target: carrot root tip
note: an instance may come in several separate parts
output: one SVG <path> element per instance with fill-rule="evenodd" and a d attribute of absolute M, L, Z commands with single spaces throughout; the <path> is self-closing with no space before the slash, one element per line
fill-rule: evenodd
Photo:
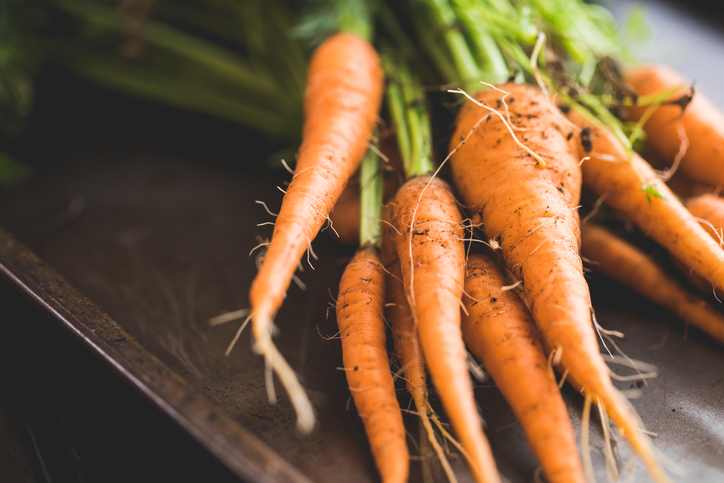
<path fill-rule="evenodd" d="M 255 341 L 255 351 L 264 356 L 267 367 L 267 374 L 271 374 L 270 369 L 276 373 L 289 396 L 297 415 L 297 428 L 300 433 L 309 434 L 313 430 L 315 423 L 315 417 L 313 408 L 305 390 L 299 381 L 295 373 L 273 343 L 269 328 L 273 326 L 269 318 L 256 318 L 253 322 L 253 333 Z M 276 398 L 273 388 L 273 379 L 268 375 L 266 381 L 270 402 L 275 402 Z"/>

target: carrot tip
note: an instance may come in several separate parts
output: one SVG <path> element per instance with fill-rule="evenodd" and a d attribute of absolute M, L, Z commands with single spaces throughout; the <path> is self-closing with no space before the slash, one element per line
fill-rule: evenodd
<path fill-rule="evenodd" d="M 254 317 L 252 325 L 255 342 L 255 350 L 264 357 L 267 364 L 276 373 L 289 396 L 297 415 L 297 428 L 300 433 L 307 434 L 311 433 L 315 424 L 315 417 L 313 408 L 305 390 L 299 381 L 295 373 L 273 343 L 268 328 L 272 325 L 269 317 Z M 266 384 L 272 384 L 268 379 Z"/>

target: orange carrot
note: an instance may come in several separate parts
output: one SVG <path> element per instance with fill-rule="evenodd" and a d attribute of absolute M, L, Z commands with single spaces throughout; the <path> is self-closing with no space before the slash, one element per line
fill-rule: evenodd
<path fill-rule="evenodd" d="M 314 424 L 314 414 L 308 399 L 294 372 L 275 347 L 271 339 L 273 317 L 280 308 L 299 261 L 326 220 L 331 209 L 362 160 L 376 122 L 381 101 L 384 79 L 378 55 L 368 42 L 352 34 L 338 34 L 329 38 L 317 49 L 310 62 L 304 104 L 305 117 L 302 144 L 300 148 L 294 176 L 286 192 L 263 263 L 253 283 L 249 294 L 253 319 L 252 327 L 256 350 L 264 356 L 267 364 L 274 369 L 291 398 L 297 412 L 299 429 L 304 432 L 310 432 Z"/>
<path fill-rule="evenodd" d="M 586 118 L 575 110 L 570 110 L 569 119 L 581 129 L 591 129 L 580 151 L 581 157 L 587 157 L 582 166 L 584 184 L 600 197 L 611 207 L 624 213 L 648 236 L 661 245 L 690 269 L 702 276 L 719 290 L 724 290 L 724 252 L 699 224 L 670 190 L 657 176 L 648 163 L 634 152 L 630 163 L 626 150 L 610 132 L 590 123 Z"/>
<path fill-rule="evenodd" d="M 465 259 L 462 220 L 458 207 L 447 183 L 437 178 L 422 176 L 409 179 L 399 190 L 393 202 L 392 224 L 398 229 L 394 241 L 400 263 L 407 299 L 414 316 L 423 350 L 438 396 L 466 454 L 474 476 L 478 482 L 496 483 L 500 480 L 488 441 L 482 430 L 482 423 L 475 404 L 460 326 L 460 307 L 464 281 Z"/>
<path fill-rule="evenodd" d="M 682 114 L 681 106 L 672 104 L 657 107 L 645 124 L 644 128 L 650 149 L 669 160 L 674 160 L 683 142 L 689 142 L 680 165 L 681 171 L 697 181 L 724 187 L 724 113 L 720 112 L 702 93 L 696 93 Z M 665 65 L 645 65 L 628 72 L 624 81 L 631 85 L 639 97 L 651 95 L 681 86 L 680 90 L 671 94 L 667 100 L 677 99 L 687 92 L 687 81 L 682 75 Z M 626 113 L 630 119 L 638 121 L 647 110 L 647 106 L 638 106 L 627 109 Z"/>
<path fill-rule="evenodd" d="M 383 482 L 407 482 L 409 467 L 409 455 L 406 443 L 406 435 L 390 369 L 386 346 L 384 310 L 385 290 L 385 272 L 379 260 L 377 248 L 363 247 L 356 254 L 351 263 L 347 266 L 341 279 L 336 307 L 337 319 L 342 344 L 344 367 L 349 387 L 364 425 L 375 461 Z"/>
<path fill-rule="evenodd" d="M 710 194 L 705 194 L 689 199 L 686 203 L 686 207 L 693 216 L 707 222 L 703 227 L 717 242 L 721 243 L 724 229 L 724 198 Z"/>
<path fill-rule="evenodd" d="M 462 315 L 462 330 L 465 343 L 472 353 L 481 361 L 520 421 L 533 451 L 540 462 L 547 480 L 552 483 L 563 482 L 586 482 L 578 453 L 575 437 L 566 407 L 541 345 L 539 333 L 532 316 L 526 306 L 513 290 L 505 290 L 506 280 L 497 263 L 477 252 L 468 258 L 464 300 L 467 313 Z"/>
<path fill-rule="evenodd" d="M 478 94 L 477 100 L 492 109 L 500 109 L 500 116 L 470 102 L 459 113 L 457 127 L 451 141 L 453 149 L 467 136 L 466 141 L 451 158 L 453 181 L 471 214 L 473 223 L 483 223 L 486 234 L 500 245 L 503 257 L 512 274 L 519 280 L 539 328 L 555 349 L 562 364 L 585 388 L 584 393 L 588 399 L 599 402 L 647 465 L 653 477 L 660 482 L 669 481 L 655 458 L 652 445 L 641 429 L 637 419 L 611 381 L 608 368 L 600 355 L 591 317 L 590 298 L 578 251 L 579 223 L 576 208 L 579 200 L 581 177 L 578 158 L 570 131 L 549 101 L 537 88 L 525 85 L 505 84 L 500 88 L 510 94 L 509 118 L 516 127 L 513 132 L 522 144 L 542 158 L 543 164 L 518 144 L 503 122 L 506 117 L 501 92 L 491 89 Z"/>
<path fill-rule="evenodd" d="M 424 357 L 413 315 L 407 302 L 399 261 L 395 258 L 394 263 L 387 268 L 386 315 L 392 333 L 395 353 L 398 358 L 398 362 L 403 371 L 407 389 L 413 400 L 423 428 L 450 482 L 455 483 L 457 480 L 442 447 L 435 436 L 434 429 L 431 423 L 431 418 L 440 426 L 438 421 L 428 401 L 428 391 Z"/>
<path fill-rule="evenodd" d="M 702 298 L 685 290 L 677 281 L 656 264 L 654 260 L 637 248 L 600 227 L 593 225 L 584 225 L 582 231 L 582 255 L 593 262 L 592 266 L 593 270 L 615 280 L 674 313 L 680 318 L 705 332 L 719 342 L 724 343 L 724 315 L 713 307 Z"/>
<path fill-rule="evenodd" d="M 722 241 L 724 238 L 724 200 L 723 198 L 707 193 L 690 198 L 685 204 L 690 213 L 699 220 L 703 227 L 716 242 L 723 246 Z M 695 286 L 703 293 L 709 294 L 712 293 L 712 286 L 706 279 L 686 268 L 680 260 L 674 257 L 673 261 L 691 282 Z M 721 292 L 714 289 L 715 296 L 721 298 Z"/>

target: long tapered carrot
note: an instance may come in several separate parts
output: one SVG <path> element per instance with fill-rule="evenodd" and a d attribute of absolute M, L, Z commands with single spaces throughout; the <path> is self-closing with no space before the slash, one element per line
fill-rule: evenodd
<path fill-rule="evenodd" d="M 673 161 L 680 150 L 683 142 L 688 144 L 679 169 L 693 179 L 707 184 L 724 187 L 724 115 L 704 96 L 697 91 L 682 113 L 682 106 L 673 104 L 659 106 L 650 115 L 644 126 L 649 148 L 668 160 Z M 639 97 L 652 95 L 681 87 L 679 91 L 672 93 L 667 100 L 677 99 L 687 92 L 687 80 L 680 74 L 667 66 L 651 64 L 638 67 L 628 72 L 624 81 L 631 85 Z M 626 110 L 627 117 L 638 122 L 647 110 L 648 106 L 633 106 Z"/>
<path fill-rule="evenodd" d="M 280 308 L 299 261 L 326 220 L 329 212 L 345 187 L 348 179 L 356 170 L 365 152 L 376 122 L 381 102 L 384 80 L 378 55 L 368 42 L 352 34 L 338 34 L 331 37 L 318 47 L 310 62 L 304 104 L 305 117 L 302 142 L 293 179 L 286 191 L 271 239 L 258 274 L 252 284 L 249 296 L 253 318 L 252 327 L 256 350 L 264 356 L 267 364 L 274 369 L 291 398 L 297 412 L 299 430 L 309 433 L 314 425 L 314 414 L 309 401 L 294 372 L 277 350 L 271 339 L 273 317 Z"/>
<path fill-rule="evenodd" d="M 505 290 L 506 279 L 497 262 L 482 254 L 478 253 L 468 256 L 464 301 L 467 314 L 463 311 L 462 328 L 465 344 L 476 357 L 481 360 L 520 422 L 532 449 L 541 464 L 547 481 L 552 483 L 575 482 L 586 482 L 576 444 L 575 434 L 555 378 L 549 367 L 541 345 L 539 333 L 532 316 L 523 302 L 513 290 Z"/>
<path fill-rule="evenodd" d="M 447 476 L 449 481 L 453 483 L 457 480 L 443 449 L 436 437 L 431 419 L 436 417 L 428 401 L 428 389 L 424 357 L 413 315 L 407 301 L 399 261 L 396 257 L 393 264 L 387 267 L 386 314 L 393 338 L 395 354 L 403 371 L 407 389 L 413 400 L 425 433 Z"/>
<path fill-rule="evenodd" d="M 724 290 L 724 251 L 707 233 L 677 198 L 659 178 L 648 163 L 634 152 L 629 162 L 628 153 L 617 139 L 608 131 L 595 125 L 576 110 L 571 110 L 568 116 L 573 123 L 588 133 L 580 148 L 580 156 L 585 158 L 582 164 L 583 183 L 611 207 L 625 214 L 648 236 L 660 244 L 689 268 L 705 278 L 710 284 L 720 290 Z"/>
<path fill-rule="evenodd" d="M 724 343 L 724 315 L 699 296 L 687 291 L 672 277 L 663 270 L 653 259 L 637 248 L 602 228 L 594 225 L 584 225 L 582 229 L 582 255 L 593 262 L 591 266 L 593 270 L 617 281 L 669 310 L 686 322 L 691 324 L 705 332 L 719 342 Z"/>
<path fill-rule="evenodd" d="M 384 312 L 385 296 L 385 271 L 379 260 L 377 248 L 367 246 L 360 249 L 345 270 L 340 283 L 336 309 L 338 325 L 342 342 L 344 365 L 347 381 L 358 411 L 363 421 L 375 462 L 383 482 L 407 482 L 409 467 L 409 457 L 404 426 L 387 355 Z"/>
<path fill-rule="evenodd" d="M 449 185 L 437 177 L 430 175 L 433 171 L 430 120 L 424 101 L 424 92 L 404 63 L 396 63 L 386 56 L 385 69 L 389 73 L 388 102 L 395 123 L 406 175 L 409 179 L 398 191 L 392 202 L 392 224 L 395 228 L 394 243 L 401 270 L 407 300 L 416 324 L 424 356 L 439 398 L 465 453 L 475 479 L 479 482 L 498 483 L 500 479 L 488 441 L 482 429 L 482 422 L 476 408 L 460 326 L 460 309 L 464 278 L 465 261 L 462 217 Z"/>
<path fill-rule="evenodd" d="M 451 140 L 451 148 L 457 148 L 462 138 L 467 140 L 451 158 L 453 182 L 471 213 L 473 224 L 482 222 L 485 233 L 500 245 L 503 257 L 512 273 L 521 283 L 537 325 L 556 350 L 561 362 L 584 387 L 586 396 L 599 401 L 646 464 L 657 482 L 669 481 L 657 461 L 650 440 L 640 429 L 640 424 L 612 383 L 605 363 L 600 355 L 590 313 L 590 298 L 578 251 L 579 223 L 576 209 L 580 193 L 581 173 L 573 139 L 567 126 L 546 97 L 536 88 L 524 85 L 506 84 L 499 88 L 509 93 L 508 117 L 500 91 L 490 89 L 476 95 L 477 101 L 499 111 L 500 116 L 474 103 L 468 103 L 459 114 L 456 129 Z M 507 117 L 516 128 L 510 132 L 503 122 Z M 543 159 L 546 168 L 532 155 L 531 150 Z"/>
<path fill-rule="evenodd" d="M 422 348 L 439 398 L 465 452 L 477 482 L 500 482 L 489 444 L 482 430 L 482 422 L 476 408 L 460 326 L 460 307 L 463 290 L 465 263 L 463 220 L 449 186 L 442 180 L 427 175 L 411 179 L 400 188 L 393 202 L 392 224 L 397 228 L 395 244 L 400 264 L 408 302 L 415 318 Z"/>

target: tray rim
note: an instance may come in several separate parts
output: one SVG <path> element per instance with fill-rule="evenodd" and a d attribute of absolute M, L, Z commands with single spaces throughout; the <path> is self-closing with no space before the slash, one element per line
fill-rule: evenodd
<path fill-rule="evenodd" d="M 52 267 L 0 225 L 0 274 L 16 289 L 28 298 L 94 355 L 113 370 L 242 480 L 262 483 L 273 482 L 312 482 L 309 478 L 232 418 L 217 405 L 199 393 L 184 379 L 146 349 L 119 324 L 86 297 Z"/>

